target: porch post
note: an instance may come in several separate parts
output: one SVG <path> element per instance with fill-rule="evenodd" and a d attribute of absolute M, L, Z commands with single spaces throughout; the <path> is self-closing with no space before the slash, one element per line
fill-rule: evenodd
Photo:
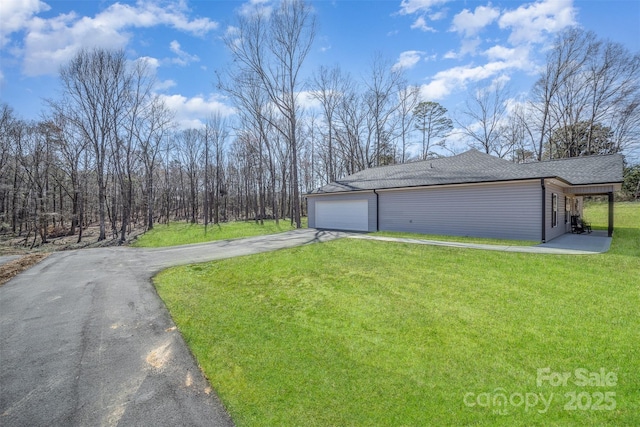
<path fill-rule="evenodd" d="M 612 237 L 613 233 L 614 221 L 614 201 L 613 192 L 609 192 L 608 195 L 608 237 Z"/>

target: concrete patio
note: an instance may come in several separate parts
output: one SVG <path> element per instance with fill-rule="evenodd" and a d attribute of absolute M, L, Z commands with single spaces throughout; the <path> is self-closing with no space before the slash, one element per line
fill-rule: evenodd
<path fill-rule="evenodd" d="M 589 233 L 576 234 L 568 233 L 558 237 L 546 243 L 538 245 L 536 247 L 552 248 L 587 254 L 608 252 L 613 238 L 607 236 L 608 232 L 605 230 L 594 230 L 593 232 Z"/>
<path fill-rule="evenodd" d="M 552 254 L 573 255 L 585 255 L 601 253 L 608 251 L 611 243 L 612 238 L 607 236 L 607 231 L 597 230 L 588 234 L 574 234 L 568 233 L 546 243 L 532 246 L 515 246 L 490 244 L 470 243 L 403 238 L 380 236 L 365 234 L 354 234 L 348 235 L 349 238 L 418 244 L 438 246 L 453 247 L 497 251 L 527 253 Z"/>

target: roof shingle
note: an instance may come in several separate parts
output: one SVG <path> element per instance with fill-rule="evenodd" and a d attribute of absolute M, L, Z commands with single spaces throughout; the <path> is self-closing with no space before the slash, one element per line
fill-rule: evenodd
<path fill-rule="evenodd" d="M 458 155 L 397 165 L 377 167 L 364 170 L 328 184 L 308 194 L 315 194 L 424 186 L 518 180 L 540 178 L 559 178 L 573 185 L 618 183 L 623 181 L 623 158 L 619 154 L 583 157 L 522 164 L 518 164 L 483 153 L 473 149 Z"/>

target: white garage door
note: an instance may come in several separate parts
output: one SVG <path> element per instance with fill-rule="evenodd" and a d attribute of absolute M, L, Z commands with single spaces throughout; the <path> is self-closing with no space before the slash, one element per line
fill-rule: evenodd
<path fill-rule="evenodd" d="M 315 205 L 316 221 L 316 227 L 330 229 L 358 231 L 368 231 L 368 200 L 348 200 L 346 201 L 316 201 Z"/>

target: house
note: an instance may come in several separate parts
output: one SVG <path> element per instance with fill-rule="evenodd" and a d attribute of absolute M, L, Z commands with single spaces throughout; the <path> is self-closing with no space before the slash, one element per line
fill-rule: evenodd
<path fill-rule="evenodd" d="M 623 178 L 623 157 L 618 154 L 586 157 L 518 164 L 473 150 L 458 155 L 415 162 L 367 169 L 328 184 L 307 194 L 309 227 L 368 232 L 380 230 L 417 233 L 547 241 L 571 231 L 571 215 L 582 215 L 583 197 L 589 195 L 609 195 L 609 237 L 613 232 L 613 191 L 620 191 Z"/>

